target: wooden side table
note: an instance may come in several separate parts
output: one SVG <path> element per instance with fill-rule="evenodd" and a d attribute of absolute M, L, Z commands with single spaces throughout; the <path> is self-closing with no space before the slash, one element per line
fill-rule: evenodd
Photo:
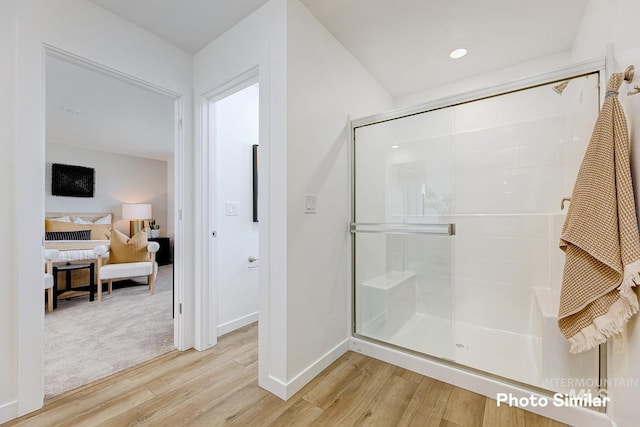
<path fill-rule="evenodd" d="M 95 277 L 95 267 L 93 262 L 86 264 L 73 264 L 67 263 L 66 265 L 58 266 L 53 266 L 53 288 L 54 292 L 53 304 L 54 308 L 57 308 L 57 300 L 58 296 L 66 292 L 73 291 L 89 291 L 90 301 L 94 301 L 94 294 L 96 290 Z M 84 269 L 89 269 L 89 283 L 87 286 L 71 288 L 71 271 L 77 270 L 81 270 Z M 58 272 L 65 272 L 66 285 L 64 290 L 58 290 Z"/>

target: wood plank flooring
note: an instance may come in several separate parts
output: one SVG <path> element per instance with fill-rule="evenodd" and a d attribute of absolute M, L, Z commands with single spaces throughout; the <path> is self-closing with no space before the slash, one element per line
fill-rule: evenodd
<path fill-rule="evenodd" d="M 222 337 L 216 347 L 204 352 L 191 351 L 174 352 L 50 400 L 43 409 L 10 422 L 8 426 L 111 426 L 115 427 L 139 425 L 158 426 L 353 426 L 514 427 L 557 427 L 565 425 L 516 408 L 497 407 L 494 400 L 353 352 L 345 354 L 286 402 L 257 386 L 257 328 L 254 324 Z"/>

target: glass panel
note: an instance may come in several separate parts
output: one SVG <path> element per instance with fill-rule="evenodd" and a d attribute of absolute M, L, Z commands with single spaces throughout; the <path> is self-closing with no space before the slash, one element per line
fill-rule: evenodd
<path fill-rule="evenodd" d="M 356 333 L 368 337 L 427 354 L 448 359 L 453 359 L 452 320 L 452 304 L 453 300 L 452 269 L 453 243 L 450 222 L 453 205 L 453 171 L 452 120 L 453 108 L 356 129 L 355 137 L 355 195 L 356 199 L 355 220 L 358 225 L 355 230 Z"/>
<path fill-rule="evenodd" d="M 565 213 L 559 210 L 562 197 L 570 197 L 579 166 L 597 116 L 599 99 L 597 74 L 571 80 L 559 94 L 552 84 L 465 104 L 455 107 L 455 199 L 456 245 L 454 258 L 456 362 L 539 387 L 566 392 L 567 379 L 578 381 L 587 377 L 590 384 L 598 384 L 598 353 L 594 351 L 577 356 L 569 353 L 566 341 L 558 330 L 556 317 L 562 276 L 563 256 L 558 244 Z"/>
<path fill-rule="evenodd" d="M 355 223 L 355 318 L 357 334 L 441 358 L 510 379 L 555 391 L 568 392 L 572 384 L 580 384 L 583 390 L 598 383 L 598 355 L 596 350 L 575 356 L 568 353 L 568 345 L 558 329 L 556 320 L 564 259 L 557 245 L 566 213 L 560 209 L 561 199 L 571 195 L 576 176 L 600 106 L 597 73 L 554 84 L 545 85 L 452 107 L 401 118 L 355 129 Z"/>

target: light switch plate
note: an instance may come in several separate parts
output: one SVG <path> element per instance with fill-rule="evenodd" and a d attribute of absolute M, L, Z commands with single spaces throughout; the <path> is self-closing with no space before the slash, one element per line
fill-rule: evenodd
<path fill-rule="evenodd" d="M 226 205 L 226 209 L 225 211 L 227 216 L 238 216 L 238 203 L 236 202 L 227 202 Z"/>
<path fill-rule="evenodd" d="M 317 196 L 312 194 L 306 194 L 305 196 L 305 200 L 304 213 L 307 214 L 316 214 L 317 212 Z"/>

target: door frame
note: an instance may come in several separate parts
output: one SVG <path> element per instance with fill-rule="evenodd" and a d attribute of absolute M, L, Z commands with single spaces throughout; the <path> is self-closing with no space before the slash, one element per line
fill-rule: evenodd
<path fill-rule="evenodd" d="M 201 328 L 199 332 L 200 344 L 196 348 L 203 350 L 217 344 L 219 282 L 217 278 L 218 256 L 218 241 L 215 236 L 217 220 L 215 210 L 217 193 L 216 188 L 217 183 L 215 166 L 218 143 L 213 136 L 213 124 L 215 120 L 215 111 L 212 104 L 227 97 L 256 83 L 260 84 L 259 67 L 254 67 L 239 75 L 216 88 L 202 94 L 200 98 L 202 155 L 200 159 L 203 176 L 202 196 L 203 220 L 204 229 L 207 230 L 202 259 L 211 261 L 202 267 L 202 285 L 196 298 L 196 310 L 200 315 L 198 323 Z M 259 143 L 263 141 L 264 129 L 262 91 L 259 89 Z M 262 312 L 262 302 L 259 296 L 259 313 Z M 258 231 L 259 239 L 263 225 L 261 224 Z"/>
<path fill-rule="evenodd" d="M 33 88 L 34 92 L 28 94 L 37 96 L 40 101 L 36 107 L 39 111 L 33 124 L 34 130 L 26 132 L 25 117 L 17 122 L 18 137 L 26 138 L 27 133 L 31 138 L 37 131 L 36 142 L 29 147 L 19 147 L 16 160 L 16 170 L 18 194 L 16 212 L 26 212 L 19 216 L 17 231 L 25 240 L 18 239 L 17 273 L 18 277 L 17 313 L 18 327 L 17 339 L 18 369 L 18 416 L 22 415 L 44 406 L 44 314 L 42 299 L 41 271 L 44 245 L 43 227 L 33 227 L 34 220 L 42 221 L 45 215 L 44 199 L 45 191 L 44 173 L 46 165 L 45 159 L 46 143 L 46 56 L 52 56 L 168 97 L 174 101 L 174 238 L 175 245 L 174 256 L 175 291 L 174 346 L 180 350 L 185 350 L 189 344 L 187 324 L 182 306 L 186 295 L 193 292 L 185 288 L 184 273 L 185 256 L 183 211 L 184 207 L 184 180 L 185 163 L 184 140 L 185 131 L 183 126 L 185 94 L 161 86 L 47 43 L 41 43 L 41 85 Z M 25 155 L 24 150 L 35 150 L 34 155 Z M 28 286 L 37 277 L 37 287 Z M 28 186 L 29 192 L 20 191 Z"/>

